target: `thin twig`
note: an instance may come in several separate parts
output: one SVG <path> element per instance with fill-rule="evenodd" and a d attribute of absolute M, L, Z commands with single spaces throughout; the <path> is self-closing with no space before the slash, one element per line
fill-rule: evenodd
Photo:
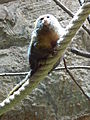
<path fill-rule="evenodd" d="M 85 52 L 77 49 L 75 48 L 71 48 L 71 52 L 76 54 L 77 55 L 82 56 L 88 58 L 90 58 L 90 53 L 89 52 Z"/>
<path fill-rule="evenodd" d="M 0 76 L 15 76 L 26 75 L 29 73 L 27 72 L 19 72 L 17 73 L 0 73 Z"/>
<path fill-rule="evenodd" d="M 65 68 L 67 72 L 75 83 L 79 88 L 82 92 L 85 97 L 90 101 L 90 98 L 84 91 L 75 79 L 67 67 L 65 59 L 63 58 Z"/>
<path fill-rule="evenodd" d="M 86 32 L 90 35 L 90 30 L 83 24 L 82 26 Z M 89 24 L 90 24 L 90 23 L 89 22 Z"/>
<path fill-rule="evenodd" d="M 67 13 L 68 13 L 69 16 L 73 17 L 74 15 L 72 11 L 70 10 L 65 6 L 58 0 L 52 0 L 60 7 Z"/>
<path fill-rule="evenodd" d="M 17 73 L 0 73 L 0 76 L 14 76 L 27 75 L 29 73 L 27 72 L 19 72 Z M 90 66 L 67 66 L 67 68 L 72 70 L 75 69 L 85 69 L 90 70 Z M 65 67 L 58 67 L 53 70 L 54 71 L 65 70 Z"/>
<path fill-rule="evenodd" d="M 85 69 L 90 70 L 90 66 L 67 66 L 67 68 L 71 70 L 76 69 Z M 54 69 L 54 71 L 65 70 L 65 67 L 58 67 Z"/>
<path fill-rule="evenodd" d="M 74 15 L 74 13 L 65 6 L 58 0 L 53 0 L 56 4 L 62 8 L 66 13 L 68 13 L 69 16 L 73 17 Z M 82 27 L 85 31 L 86 29 L 86 31 L 90 36 L 90 30 L 87 29 L 83 23 Z M 88 16 L 88 18 L 89 18 L 89 17 Z M 89 20 L 89 22 L 90 22 L 90 21 Z"/>

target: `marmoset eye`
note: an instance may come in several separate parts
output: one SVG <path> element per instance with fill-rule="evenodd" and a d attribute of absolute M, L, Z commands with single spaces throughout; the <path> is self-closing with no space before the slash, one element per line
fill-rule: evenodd
<path fill-rule="evenodd" d="M 44 18 L 44 17 L 40 19 L 41 20 L 45 19 Z"/>
<path fill-rule="evenodd" d="M 49 18 L 49 16 L 46 17 Z"/>

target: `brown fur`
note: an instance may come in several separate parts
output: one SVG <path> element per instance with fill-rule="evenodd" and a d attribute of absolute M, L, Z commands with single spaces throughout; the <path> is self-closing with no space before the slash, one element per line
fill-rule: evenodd
<path fill-rule="evenodd" d="M 58 39 L 59 39 L 59 37 L 55 31 L 51 29 L 52 30 L 46 29 L 48 30 L 42 29 L 39 33 L 37 37 L 39 44 L 39 48 L 53 49 L 51 48 L 55 47 L 56 44 Z"/>

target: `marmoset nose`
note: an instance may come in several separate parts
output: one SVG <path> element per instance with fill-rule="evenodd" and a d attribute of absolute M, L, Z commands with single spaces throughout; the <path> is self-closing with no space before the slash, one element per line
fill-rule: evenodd
<path fill-rule="evenodd" d="M 44 25 L 47 26 L 48 25 L 48 21 L 46 20 L 44 20 Z"/>

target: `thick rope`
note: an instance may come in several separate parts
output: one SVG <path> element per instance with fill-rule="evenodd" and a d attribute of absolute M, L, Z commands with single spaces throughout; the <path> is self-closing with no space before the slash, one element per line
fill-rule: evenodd
<path fill-rule="evenodd" d="M 26 95 L 30 94 L 35 87 L 36 89 L 36 87 L 45 77 L 53 67 L 58 60 L 62 58 L 64 54 L 66 49 L 70 43 L 72 38 L 73 38 L 76 33 L 87 17 L 90 13 L 90 2 L 89 2 L 85 4 L 78 10 L 78 11 L 74 17 L 66 28 L 66 32 L 65 33 L 60 39 L 58 43 L 57 51 L 58 51 L 56 56 L 49 56 L 48 60 L 47 60 L 45 65 L 39 68 L 37 72 L 29 79 L 25 80 L 27 81 L 24 80 L 23 85 L 12 94 L 8 97 L 1 103 L 0 104 L 0 115 L 1 115 L 6 112 L 10 110 L 11 108 L 15 106 L 22 100 L 26 97 Z"/>

